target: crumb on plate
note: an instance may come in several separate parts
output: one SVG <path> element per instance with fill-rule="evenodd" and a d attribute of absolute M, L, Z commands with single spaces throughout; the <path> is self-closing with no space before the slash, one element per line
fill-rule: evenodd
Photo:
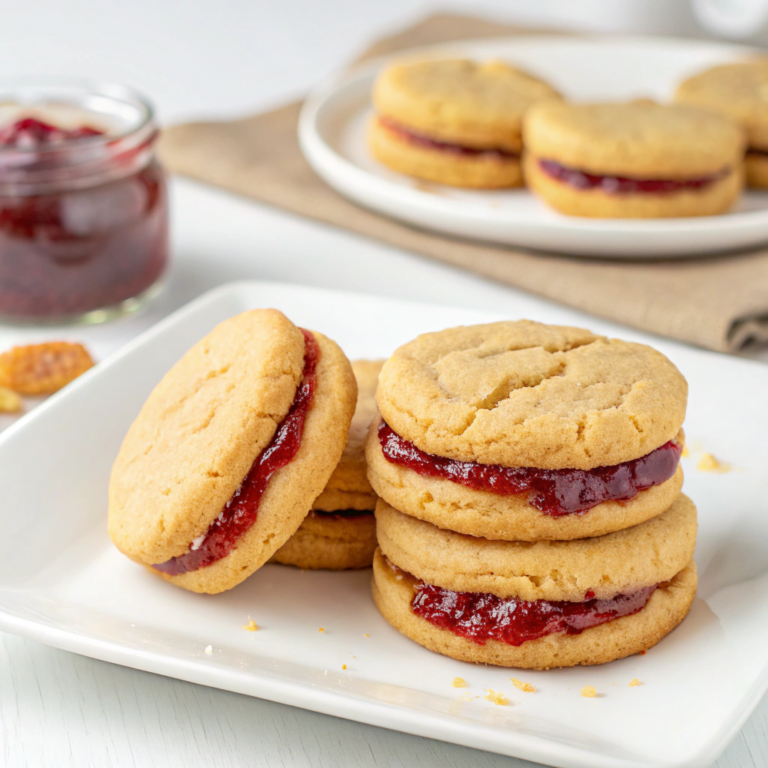
<path fill-rule="evenodd" d="M 246 630 L 250 632 L 255 632 L 261 628 L 256 624 L 254 620 L 249 619 L 248 623 L 242 626 L 242 629 Z"/>
<path fill-rule="evenodd" d="M 492 689 L 488 689 L 485 699 L 497 705 L 506 706 L 510 703 L 508 699 L 503 693 L 494 691 Z"/>
<path fill-rule="evenodd" d="M 511 678 L 511 681 L 516 688 L 524 692 L 535 692 L 535 688 L 532 684 L 519 680 L 515 678 Z"/>
<path fill-rule="evenodd" d="M 455 677 L 452 682 L 452 686 L 456 688 L 463 688 L 467 687 L 467 683 L 463 678 L 459 677 Z"/>
<path fill-rule="evenodd" d="M 583 687 L 580 692 L 581 696 L 588 698 L 593 698 L 597 697 L 597 693 L 596 689 L 592 686 L 587 685 Z"/>
<path fill-rule="evenodd" d="M 730 466 L 724 462 L 720 461 L 712 454 L 708 453 L 704 453 L 701 458 L 697 466 L 698 470 L 706 472 L 721 473 L 725 473 L 730 470 Z"/>
<path fill-rule="evenodd" d="M 205 649 L 205 654 L 210 656 L 213 652 L 213 648 L 212 645 L 208 645 Z"/>
<path fill-rule="evenodd" d="M 638 678 L 634 678 L 630 681 L 629 686 L 632 687 L 636 687 L 642 685 L 642 682 L 637 679 Z"/>
<path fill-rule="evenodd" d="M 23 409 L 23 404 L 20 396 L 12 390 L 6 387 L 0 386 L 0 413 L 18 413 Z"/>

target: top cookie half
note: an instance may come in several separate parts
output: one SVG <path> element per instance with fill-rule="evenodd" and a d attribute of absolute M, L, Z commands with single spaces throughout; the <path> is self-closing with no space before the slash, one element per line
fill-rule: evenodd
<path fill-rule="evenodd" d="M 727 116 L 746 129 L 750 148 L 768 152 L 768 57 L 761 57 L 753 60 L 716 66 L 691 77 L 681 83 L 675 96 L 676 102 L 709 109 Z"/>
<path fill-rule="evenodd" d="M 543 99 L 560 98 L 559 94 L 548 84 L 537 78 L 502 62 L 479 63 L 468 60 L 429 60 L 396 64 L 384 70 L 376 81 L 373 99 L 378 114 L 414 131 L 436 140 L 477 149 L 500 149 L 519 154 L 521 148 L 521 122 L 524 112 L 533 104 Z"/>
<path fill-rule="evenodd" d="M 742 163 L 745 139 L 742 129 L 730 120 L 709 110 L 685 105 L 662 105 L 647 101 L 601 104 L 579 104 L 549 101 L 533 107 L 526 113 L 523 132 L 527 150 L 538 159 L 554 161 L 564 166 L 593 174 L 672 180 L 707 177 L 732 170 Z"/>
<path fill-rule="evenodd" d="M 382 368 L 376 400 L 383 418 L 395 432 L 425 452 L 467 462 L 548 469 L 591 469 L 638 459 L 676 437 L 685 417 L 688 383 L 667 357 L 645 345 L 606 338 L 578 328 L 546 325 L 529 321 L 504 322 L 456 328 L 420 336 L 398 349 Z"/>

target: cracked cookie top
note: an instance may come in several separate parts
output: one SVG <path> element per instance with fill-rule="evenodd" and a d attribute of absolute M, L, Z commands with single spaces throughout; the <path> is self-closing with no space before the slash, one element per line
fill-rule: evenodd
<path fill-rule="evenodd" d="M 617 464 L 644 456 L 676 436 L 684 420 L 687 398 L 687 382 L 674 365 L 662 354 L 648 346 L 599 336 L 583 329 L 548 325 L 524 320 L 460 327 L 423 335 L 399 348 L 382 368 L 376 400 L 383 418 L 398 434 L 426 452 L 463 461 L 517 467 L 589 469 Z"/>
<path fill-rule="evenodd" d="M 113 468 L 110 484 L 110 532 L 122 550 L 138 554 L 148 563 L 163 562 L 169 554 L 177 555 L 216 518 L 242 481 L 258 455 L 266 447 L 291 406 L 302 378 L 305 342 L 301 330 L 276 309 L 247 311 L 222 323 L 187 352 L 162 379 L 147 400 L 125 438 Z"/>

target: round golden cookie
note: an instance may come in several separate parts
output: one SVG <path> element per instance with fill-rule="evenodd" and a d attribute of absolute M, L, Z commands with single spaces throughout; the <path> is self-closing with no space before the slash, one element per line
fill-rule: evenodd
<path fill-rule="evenodd" d="M 561 98 L 557 91 L 540 79 L 499 61 L 480 63 L 468 60 L 423 60 L 397 63 L 383 69 L 374 86 L 373 101 L 377 113 L 414 132 L 441 142 L 477 149 L 499 149 L 518 154 L 522 148 L 521 123 L 523 115 L 530 106 L 542 100 Z"/>
<path fill-rule="evenodd" d="M 669 508 L 680 493 L 683 483 L 683 471 L 679 464 L 673 478 L 639 493 L 629 501 L 606 501 L 583 513 L 554 516 L 545 514 L 530 504 L 528 494 L 503 495 L 472 489 L 446 479 L 423 476 L 408 468 L 390 462 L 384 457 L 374 424 L 367 448 L 368 473 L 377 494 L 395 508 L 409 515 L 444 529 L 493 540 L 512 541 L 570 540 L 598 536 L 628 528 L 650 519 Z M 682 432 L 677 439 L 682 445 Z"/>
<path fill-rule="evenodd" d="M 675 102 L 713 110 L 729 118 L 745 129 L 750 148 L 768 150 L 768 57 L 760 57 L 750 60 L 716 66 L 688 78 L 680 84 L 675 95 Z"/>
<path fill-rule="evenodd" d="M 737 170 L 742 160 L 745 143 L 744 131 L 730 120 L 709 110 L 683 105 L 663 105 L 648 101 L 602 104 L 581 104 L 551 101 L 533 106 L 526 114 L 524 121 L 524 140 L 526 149 L 533 157 L 554 161 L 564 166 L 591 174 L 646 179 L 681 180 L 696 179 L 718 174 L 726 169 Z"/>
<path fill-rule="evenodd" d="M 523 158 L 523 168 L 527 186 L 555 210 L 566 215 L 593 218 L 646 219 L 655 218 L 675 218 L 718 215 L 729 209 L 741 193 L 744 182 L 744 163 L 740 161 L 728 174 L 709 183 L 702 188 L 684 189 L 662 193 L 615 194 L 605 192 L 599 187 L 581 189 L 553 178 L 542 170 L 537 157 L 527 153 Z"/>
<path fill-rule="evenodd" d="M 459 327 L 422 335 L 397 349 L 382 369 L 376 400 L 383 419 L 399 435 L 427 453 L 463 461 L 517 467 L 590 469 L 614 465 L 641 457 L 676 437 L 684 421 L 688 384 L 674 365 L 662 354 L 645 345 L 602 337 L 582 329 L 549 325 L 523 320 Z"/>
<path fill-rule="evenodd" d="M 366 470 L 365 445 L 368 429 L 377 412 L 375 400 L 375 393 L 380 372 L 384 361 L 357 360 L 351 363 L 358 387 L 358 393 L 356 407 L 342 456 L 325 488 L 312 505 L 312 509 L 328 512 L 334 512 L 340 510 L 375 510 L 376 496 L 368 480 Z"/>
<path fill-rule="evenodd" d="M 340 570 L 366 568 L 371 566 L 377 544 L 375 519 L 373 513 L 359 513 L 355 515 L 341 515 L 312 511 L 304 520 L 298 530 L 272 557 L 273 562 L 309 569 Z"/>
<path fill-rule="evenodd" d="M 502 598 L 517 598 L 528 601 L 582 601 L 589 590 L 598 599 L 605 599 L 670 580 L 692 560 L 696 543 L 697 523 L 696 508 L 687 496 L 681 495 L 668 510 L 648 521 L 628 529 L 602 536 L 572 541 L 546 541 L 530 542 L 494 541 L 447 531 L 399 512 L 380 499 L 376 509 L 377 536 L 382 553 L 394 564 L 423 582 L 454 591 L 492 594 Z"/>
<path fill-rule="evenodd" d="M 470 153 L 427 147 L 409 140 L 403 135 L 391 129 L 376 116 L 370 122 L 368 136 L 368 146 L 373 156 L 383 164 L 400 173 L 429 181 L 452 186 L 481 189 L 493 189 L 523 186 L 523 174 L 520 156 L 488 151 Z"/>
<path fill-rule="evenodd" d="M 223 322 L 182 357 L 152 392 L 126 436 L 112 470 L 109 492 L 109 534 L 120 551 L 174 584 L 193 591 L 215 593 L 234 587 L 261 566 L 298 528 L 341 457 L 355 405 L 356 383 L 349 362 L 336 344 L 319 333 L 312 332 L 320 351 L 316 371 L 317 383 L 297 454 L 289 464 L 275 472 L 262 496 L 256 521 L 227 556 L 203 568 L 171 577 L 150 567 L 187 553 L 220 514 L 289 411 L 303 377 L 305 341 L 302 332 L 277 310 L 251 310 Z"/>
<path fill-rule="evenodd" d="M 515 646 L 492 639 L 481 645 L 434 625 L 412 612 L 411 607 L 413 596 L 412 582 L 398 574 L 387 562 L 379 549 L 374 558 L 372 591 L 377 608 L 390 625 L 415 642 L 431 650 L 458 660 L 507 667 L 535 669 L 602 664 L 644 651 L 652 647 L 679 625 L 686 616 L 695 597 L 697 582 L 695 565 L 692 561 L 670 581 L 659 585 L 643 609 L 638 612 L 585 630 L 580 635 L 553 634 Z"/>
<path fill-rule="evenodd" d="M 743 155 L 745 138 L 741 128 L 728 119 L 709 110 L 683 105 L 661 105 L 646 100 L 628 103 L 598 104 L 542 103 L 528 110 L 524 122 L 525 156 L 523 162 L 526 182 L 531 189 L 556 210 L 569 215 L 600 218 L 659 218 L 715 215 L 728 209 L 738 196 L 743 184 Z M 627 180 L 692 182 L 696 185 L 665 191 L 618 191 L 616 177 Z M 558 178 L 547 172 L 541 162 L 549 161 L 577 173 L 578 184 Z M 584 187 L 587 178 L 583 174 L 612 177 L 599 185 Z"/>

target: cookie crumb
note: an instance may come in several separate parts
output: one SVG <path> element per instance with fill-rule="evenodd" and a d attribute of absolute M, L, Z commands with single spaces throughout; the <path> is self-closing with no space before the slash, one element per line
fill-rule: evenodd
<path fill-rule="evenodd" d="M 347 665 L 345 664 L 342 665 L 342 670 L 347 670 Z"/>
<path fill-rule="evenodd" d="M 467 683 L 466 682 L 463 678 L 459 677 L 455 677 L 452 683 L 453 687 L 458 688 L 463 688 L 467 687 Z"/>
<path fill-rule="evenodd" d="M 630 687 L 634 687 L 641 686 L 643 683 L 636 678 L 634 678 L 630 681 L 629 685 Z"/>
<path fill-rule="evenodd" d="M 212 645 L 208 645 L 205 649 L 205 654 L 211 656 L 213 652 L 213 648 Z"/>
<path fill-rule="evenodd" d="M 366 633 L 362 636 L 366 637 L 370 637 L 370 634 Z"/>
<path fill-rule="evenodd" d="M 19 413 L 23 407 L 23 403 L 21 398 L 17 393 L 10 389 L 2 386 L 0 386 L 0 413 Z"/>
<path fill-rule="evenodd" d="M 688 445 L 684 445 L 681 454 L 681 458 L 686 458 L 690 455 L 690 451 Z"/>
<path fill-rule="evenodd" d="M 255 632 L 261 628 L 251 619 L 249 619 L 248 623 L 242 626 L 242 630 L 243 629 L 250 632 Z"/>
<path fill-rule="evenodd" d="M 509 702 L 508 698 L 504 694 L 500 692 L 496 692 L 491 689 L 488 689 L 488 693 L 484 698 L 489 701 L 497 705 L 503 706 L 507 706 Z"/>
<path fill-rule="evenodd" d="M 318 631 L 321 633 L 324 633 L 325 632 L 325 628 L 321 627 Z"/>
<path fill-rule="evenodd" d="M 532 684 L 519 680 L 515 678 L 511 678 L 511 681 L 516 688 L 524 692 L 535 692 L 535 688 Z"/>
<path fill-rule="evenodd" d="M 582 688 L 580 692 L 581 696 L 588 698 L 593 698 L 597 697 L 596 689 L 592 686 L 589 685 Z"/>
<path fill-rule="evenodd" d="M 701 471 L 717 473 L 725 473 L 730 470 L 730 466 L 727 464 L 717 459 L 713 454 L 705 453 L 702 456 L 696 468 Z"/>

